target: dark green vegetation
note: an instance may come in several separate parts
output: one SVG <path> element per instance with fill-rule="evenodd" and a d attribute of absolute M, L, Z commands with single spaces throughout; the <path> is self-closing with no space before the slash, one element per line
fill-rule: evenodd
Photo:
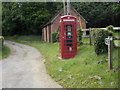
<path fill-rule="evenodd" d="M 120 26 L 120 21 L 116 20 L 119 18 L 120 14 L 120 4 L 116 2 L 112 3 L 111 2 L 109 3 L 101 2 L 103 3 L 99 2 L 96 2 L 98 3 L 94 2 L 93 3 L 87 2 L 80 3 L 78 4 L 77 2 L 72 4 L 76 9 L 88 22 L 88 27 L 93 27 L 91 28 L 98 27 L 96 28 L 105 27 L 109 25 L 118 26 Z"/>
<path fill-rule="evenodd" d="M 52 38 L 52 42 L 55 43 L 53 42 L 58 42 L 59 37 L 57 36 L 59 36 L 58 33 L 59 32 L 52 32 L 51 36 Z"/>
<path fill-rule="evenodd" d="M 0 60 L 2 60 L 2 58 L 6 58 L 10 53 L 10 51 L 9 47 L 4 45 L 2 51 L 0 51 Z"/>
<path fill-rule="evenodd" d="M 78 36 L 77 41 L 77 42 L 82 43 L 82 33 L 81 29 L 78 29 L 77 32 L 77 38 Z"/>
<path fill-rule="evenodd" d="M 114 48 L 113 53 L 113 68 L 115 68 L 111 71 L 108 70 L 107 55 L 107 53 L 97 56 L 94 51 L 94 46 L 86 45 L 82 45 L 78 47 L 78 51 L 76 57 L 72 59 L 64 60 L 60 60 L 58 59 L 59 53 L 59 47 L 58 43 L 49 43 L 39 42 L 36 36 L 35 35 L 34 39 L 32 43 L 33 36 L 32 38 L 28 36 L 24 37 L 21 36 L 21 37 L 14 38 L 8 37 L 8 39 L 22 43 L 32 46 L 38 49 L 44 57 L 46 60 L 45 62 L 48 73 L 51 77 L 61 85 L 66 88 L 113 88 L 118 87 L 118 59 L 119 61 L 118 55 L 118 51 L 120 51 L 120 48 Z M 23 42 L 25 38 L 30 38 L 27 42 Z M 36 42 L 35 40 L 36 37 Z M 22 38 L 22 42 L 21 40 Z"/>
<path fill-rule="evenodd" d="M 11 2 L 3 2 L 2 5 L 2 25 L 3 35 L 26 35 L 37 34 L 41 34 L 41 30 L 42 28 L 50 19 L 56 13 L 63 7 L 63 3 L 57 2 L 58 3 L 48 2 Z M 101 27 L 105 27 L 109 25 L 118 26 L 120 26 L 119 18 L 120 14 L 120 4 L 116 3 L 105 2 L 101 3 L 95 2 L 86 2 L 78 3 L 80 2 L 74 3 L 72 1 L 71 5 L 85 18 L 88 22 L 87 26 L 89 27 L 93 27 L 93 28 L 97 27 L 97 28 Z"/>
<path fill-rule="evenodd" d="M 94 34 L 95 42 L 94 41 L 95 50 L 96 54 L 99 54 L 97 55 L 102 54 L 108 51 L 108 47 L 105 43 L 105 38 L 108 38 L 108 36 L 114 36 L 111 34 L 113 33 L 107 30 L 102 29 L 98 29 L 94 32 L 97 34 Z M 114 45 L 114 44 L 113 43 L 113 45 Z"/>
<path fill-rule="evenodd" d="M 120 33 L 118 32 L 112 34 L 115 35 L 113 36 L 120 37 Z"/>
<path fill-rule="evenodd" d="M 21 3 L 17 2 L 5 3 L 6 2 L 2 3 L 2 18 L 3 26 L 2 24 L 3 31 L 3 35 L 24 35 L 39 34 L 41 33 L 41 29 L 47 22 L 58 10 L 57 8 L 61 7 L 61 4 L 48 2 L 25 2 Z"/>
<path fill-rule="evenodd" d="M 115 32 L 115 30 L 114 30 L 112 25 L 110 25 L 106 27 L 108 31 L 109 30 L 110 31 Z"/>

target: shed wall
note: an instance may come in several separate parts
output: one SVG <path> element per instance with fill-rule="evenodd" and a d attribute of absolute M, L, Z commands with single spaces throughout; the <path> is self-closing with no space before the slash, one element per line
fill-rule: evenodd
<path fill-rule="evenodd" d="M 60 18 L 60 16 L 63 16 L 64 15 L 64 13 L 61 14 L 59 14 L 59 16 L 57 17 L 57 19 L 55 19 L 55 21 L 49 25 L 48 25 L 46 27 L 44 27 L 44 39 L 43 39 L 45 42 L 51 42 L 51 34 L 52 32 L 57 32 L 59 27 L 59 18 Z M 82 28 L 82 29 L 85 29 L 86 28 L 86 22 L 80 16 L 78 16 L 78 13 L 76 13 L 75 11 L 71 10 L 71 15 L 76 16 L 77 17 L 77 29 Z M 56 18 L 56 17 L 55 18 Z"/>

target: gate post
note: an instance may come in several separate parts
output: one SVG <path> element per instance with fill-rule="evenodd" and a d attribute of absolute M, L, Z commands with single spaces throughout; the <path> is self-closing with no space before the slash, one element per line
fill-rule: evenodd
<path fill-rule="evenodd" d="M 112 36 L 108 36 L 109 41 L 110 41 L 108 45 L 108 67 L 111 71 L 113 69 L 112 60 L 112 38 L 113 40 Z"/>
<path fill-rule="evenodd" d="M 92 35 L 91 31 L 92 31 L 90 27 L 89 29 L 90 34 L 89 37 L 90 41 L 90 45 L 92 45 Z"/>

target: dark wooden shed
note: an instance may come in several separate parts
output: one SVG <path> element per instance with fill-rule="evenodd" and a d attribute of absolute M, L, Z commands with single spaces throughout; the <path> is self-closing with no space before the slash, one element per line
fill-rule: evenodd
<path fill-rule="evenodd" d="M 47 42 L 51 42 L 51 33 L 53 32 L 57 32 L 58 31 L 59 23 L 59 18 L 64 15 L 64 9 L 62 9 L 52 17 L 46 25 L 45 24 L 42 30 L 42 35 L 43 41 Z M 77 18 L 77 29 L 82 28 L 82 29 L 86 29 L 86 25 L 87 21 L 72 7 L 70 7 L 70 11 L 71 15 L 78 17 Z"/>

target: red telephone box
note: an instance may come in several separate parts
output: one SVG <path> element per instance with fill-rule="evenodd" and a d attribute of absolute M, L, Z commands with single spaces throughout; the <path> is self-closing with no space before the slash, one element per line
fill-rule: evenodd
<path fill-rule="evenodd" d="M 67 59 L 72 58 L 76 55 L 77 51 L 77 42 L 76 27 L 76 17 L 75 17 L 71 15 L 64 15 L 66 16 L 61 16 L 59 26 L 59 34 L 60 48 L 60 57 L 63 59 Z"/>

